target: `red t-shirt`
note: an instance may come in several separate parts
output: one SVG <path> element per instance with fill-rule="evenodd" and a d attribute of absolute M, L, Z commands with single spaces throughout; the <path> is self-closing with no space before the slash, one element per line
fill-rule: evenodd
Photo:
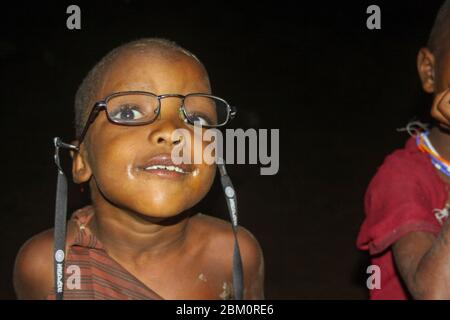
<path fill-rule="evenodd" d="M 449 186 L 441 180 L 428 155 L 418 150 L 416 145 L 415 138 L 410 138 L 403 149 L 397 150 L 388 156 L 370 183 L 365 196 L 365 210 L 366 216 L 357 239 L 357 245 L 359 249 L 368 250 L 371 256 L 371 263 L 380 267 L 381 279 L 381 288 L 369 290 L 371 299 L 410 299 L 408 292 L 401 279 L 394 262 L 391 245 L 410 232 L 419 231 L 426 231 L 437 235 L 440 231 L 445 218 L 440 218 L 447 212 L 442 210 L 446 207 Z"/>

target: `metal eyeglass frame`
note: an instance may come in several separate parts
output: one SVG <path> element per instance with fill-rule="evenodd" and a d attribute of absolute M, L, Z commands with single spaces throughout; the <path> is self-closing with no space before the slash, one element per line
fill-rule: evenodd
<path fill-rule="evenodd" d="M 120 96 L 135 94 L 138 95 L 145 95 L 154 97 L 159 101 L 156 110 L 156 114 L 154 118 L 147 121 L 133 123 L 127 122 L 122 122 L 111 118 L 108 112 L 106 112 L 108 120 L 118 125 L 135 126 L 146 125 L 152 123 L 159 117 L 161 110 L 161 100 L 170 97 L 180 98 L 182 101 L 180 108 L 183 113 L 184 121 L 194 126 L 194 123 L 190 121 L 186 111 L 184 102 L 186 98 L 194 96 L 214 98 L 224 103 L 227 108 L 227 116 L 226 120 L 219 124 L 213 125 L 202 125 L 202 127 L 209 128 L 217 128 L 225 125 L 236 116 L 237 111 L 235 107 L 231 106 L 228 102 L 221 98 L 210 94 L 202 93 L 191 93 L 186 95 L 176 94 L 167 94 L 157 95 L 153 93 L 145 91 L 124 91 L 118 92 L 109 95 L 103 100 L 96 102 L 89 115 L 82 132 L 78 140 L 78 145 L 81 145 L 91 123 L 92 124 L 101 110 L 106 110 L 109 101 L 113 98 Z"/>

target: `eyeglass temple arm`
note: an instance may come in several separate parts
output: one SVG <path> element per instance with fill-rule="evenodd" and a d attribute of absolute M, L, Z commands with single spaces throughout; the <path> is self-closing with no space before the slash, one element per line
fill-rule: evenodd
<path fill-rule="evenodd" d="M 99 112 L 102 108 L 106 108 L 106 103 L 105 101 L 96 102 L 90 113 L 87 120 L 85 125 L 78 139 L 80 145 L 84 138 L 90 125 L 95 119 L 99 113 Z"/>
<path fill-rule="evenodd" d="M 62 148 L 73 150 L 78 152 L 79 151 L 79 147 L 72 144 L 66 143 L 61 140 L 62 139 L 58 137 L 54 137 L 53 141 L 54 141 L 55 150 L 54 159 L 59 171 L 62 171 L 62 168 L 60 164 L 59 155 L 59 149 Z"/>
<path fill-rule="evenodd" d="M 237 112 L 237 108 L 234 106 L 230 105 L 230 119 L 234 119 L 236 116 Z"/>

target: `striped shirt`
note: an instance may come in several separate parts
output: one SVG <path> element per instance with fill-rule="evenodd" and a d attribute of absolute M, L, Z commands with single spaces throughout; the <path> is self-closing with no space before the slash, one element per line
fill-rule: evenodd
<path fill-rule="evenodd" d="M 108 255 L 102 243 L 98 240 L 87 226 L 94 213 L 92 206 L 89 205 L 74 212 L 71 219 L 77 227 L 74 239 L 69 236 L 67 240 L 68 244 L 65 266 L 64 300 L 150 300 L 163 299 L 159 295 L 145 285 L 126 270 L 118 263 Z M 55 298 L 54 289 L 48 294 L 47 299 L 54 300 Z"/>

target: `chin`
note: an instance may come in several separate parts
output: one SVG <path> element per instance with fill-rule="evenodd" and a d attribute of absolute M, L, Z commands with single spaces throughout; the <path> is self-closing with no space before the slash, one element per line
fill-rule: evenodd
<path fill-rule="evenodd" d="M 176 216 L 180 214 L 188 209 L 181 206 L 177 206 L 169 205 L 166 204 L 161 206 L 157 205 L 150 205 L 145 207 L 140 210 L 138 208 L 137 212 L 148 217 L 159 218 L 168 218 Z"/>
<path fill-rule="evenodd" d="M 169 218 L 174 217 L 180 214 L 193 207 L 194 203 L 186 199 L 178 199 L 178 201 L 174 201 L 174 197 L 155 197 L 157 198 L 147 199 L 144 201 L 136 199 L 135 206 L 132 206 L 131 210 L 150 218 Z"/>
<path fill-rule="evenodd" d="M 208 192 L 213 182 L 214 174 L 204 176 L 196 181 L 174 181 L 151 176 L 149 177 L 145 176 L 146 179 L 137 179 L 134 181 L 128 182 L 126 178 L 120 179 L 116 178 L 115 180 L 108 183 L 101 183 L 100 186 L 105 186 L 101 193 L 103 196 L 118 207 L 121 207 L 146 217 L 160 219 L 175 217 L 191 208 L 204 198 Z"/>

